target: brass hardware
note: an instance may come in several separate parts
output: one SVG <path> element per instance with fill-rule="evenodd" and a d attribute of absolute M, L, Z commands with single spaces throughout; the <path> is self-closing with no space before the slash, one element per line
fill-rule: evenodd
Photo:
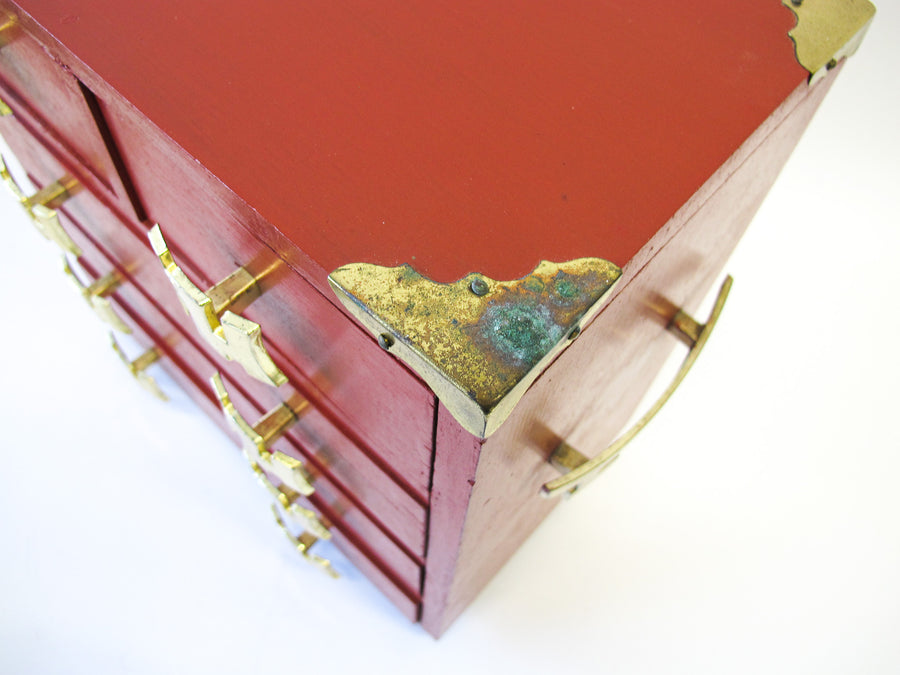
<path fill-rule="evenodd" d="M 86 286 L 79 280 L 64 255 L 63 260 L 64 272 L 74 285 L 80 294 L 100 319 L 108 324 L 121 333 L 128 334 L 132 332 L 130 327 L 120 318 L 108 297 L 122 284 L 122 276 L 115 270 Z"/>
<path fill-rule="evenodd" d="M 304 496 L 311 496 L 314 492 L 313 479 L 300 461 L 280 451 L 271 451 L 268 446 L 282 435 L 292 425 L 298 420 L 308 406 L 308 402 L 298 397 L 290 404 L 283 404 L 273 409 L 258 421 L 256 425 L 251 426 L 235 408 L 232 403 L 219 374 L 215 373 L 211 378 L 212 384 L 226 419 L 239 434 L 243 453 L 253 467 L 258 467 L 274 475 L 292 490 Z"/>
<path fill-rule="evenodd" d="M 643 416 L 631 427 L 593 459 L 589 459 L 579 451 L 564 442 L 555 449 L 548 461 L 560 471 L 568 471 L 564 475 L 544 484 L 541 491 L 543 496 L 550 497 L 566 492 L 572 494 L 605 470 L 634 437 L 647 425 L 665 404 L 684 379 L 705 346 L 719 318 L 732 286 L 732 279 L 729 275 L 723 282 L 710 315 L 706 323 L 702 325 L 680 309 L 669 322 L 667 329 L 688 345 L 689 351 L 673 381 Z"/>
<path fill-rule="evenodd" d="M 0 26 L 0 49 L 10 44 L 15 37 L 18 27 L 18 22 L 16 16 L 6 16 Z"/>
<path fill-rule="evenodd" d="M 535 379 L 570 342 L 568 336 L 575 334 L 599 311 L 622 271 L 612 263 L 596 258 L 584 258 L 564 263 L 541 262 L 531 274 L 517 281 L 499 282 L 476 273 L 449 284 L 436 283 L 418 274 L 410 265 L 390 268 L 367 264 L 346 265 L 332 272 L 328 280 L 341 302 L 377 339 L 380 346 L 394 354 L 421 376 L 460 424 L 469 432 L 484 439 L 500 426 Z"/>
<path fill-rule="evenodd" d="M 797 17 L 797 24 L 788 34 L 794 43 L 796 59 L 810 74 L 810 83 L 815 82 L 842 59 L 853 54 L 861 43 L 876 11 L 874 5 L 867 0 L 807 0 L 800 2 L 796 0 L 782 0 L 782 4 L 790 9 Z"/>
<path fill-rule="evenodd" d="M 310 550 L 314 544 L 318 542 L 319 538 L 308 532 L 304 532 L 298 536 L 291 533 L 280 516 L 276 507 L 272 504 L 272 512 L 275 519 L 276 523 L 291 543 L 303 557 L 307 561 L 323 570 L 327 574 L 331 577 L 336 579 L 340 576 L 333 567 L 330 561 L 314 554 Z"/>
<path fill-rule="evenodd" d="M 330 539 L 331 535 L 327 527 L 316 515 L 312 510 L 305 508 L 296 502 L 301 495 L 284 486 L 276 486 L 258 464 L 252 463 L 251 467 L 260 485 L 273 496 L 284 511 L 306 530 L 318 538 L 325 540 Z"/>
<path fill-rule="evenodd" d="M 168 397 L 160 388 L 153 377 L 147 374 L 145 370 L 161 358 L 161 354 L 157 347 L 152 347 L 133 360 L 129 359 L 117 341 L 113 333 L 109 334 L 112 348 L 131 374 L 141 386 L 161 400 L 167 401 Z"/>
<path fill-rule="evenodd" d="M 31 196 L 25 194 L 10 173 L 1 154 L 0 157 L 0 176 L 24 209 L 35 226 L 44 237 L 52 241 L 65 251 L 77 257 L 81 256 L 82 252 L 62 227 L 56 209 L 75 194 L 80 187 L 78 181 L 70 176 L 66 176 L 57 181 L 46 186 Z"/>
<path fill-rule="evenodd" d="M 157 224 L 150 230 L 149 236 L 152 246 L 177 294 L 184 309 L 192 319 L 200 333 L 219 354 L 242 365 L 248 374 L 265 383 L 280 387 L 288 379 L 273 362 L 262 341 L 261 327 L 228 309 L 237 302 L 248 303 L 260 296 L 259 280 L 241 266 L 225 279 L 204 292 L 191 282 L 174 260 Z"/>

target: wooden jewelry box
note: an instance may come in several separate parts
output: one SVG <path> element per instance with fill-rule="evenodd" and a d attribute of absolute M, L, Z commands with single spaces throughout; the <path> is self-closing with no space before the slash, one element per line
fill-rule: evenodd
<path fill-rule="evenodd" d="M 28 175 L 2 174 L 39 230 L 62 247 L 79 292 L 115 330 L 133 333 L 148 351 L 125 357 L 131 371 L 146 382 L 149 364 L 163 366 L 205 410 L 238 438 L 253 475 L 274 496 L 276 519 L 301 554 L 329 575 L 335 571 L 314 544 L 327 537 L 410 618 L 440 635 L 554 506 L 605 468 L 659 406 L 626 432 L 621 430 L 679 339 L 689 354 L 664 402 L 703 347 L 728 292 L 727 280 L 711 318 L 704 323 L 689 316 L 711 286 L 838 71 L 841 59 L 855 50 L 875 10 L 867 3 L 814 0 L 620 8 L 616 3 L 408 6 L 269 3 L 250 16 L 238 6 L 167 1 L 124 8 L 111 0 L 2 2 L 6 19 L 0 51 L 0 130 Z"/>

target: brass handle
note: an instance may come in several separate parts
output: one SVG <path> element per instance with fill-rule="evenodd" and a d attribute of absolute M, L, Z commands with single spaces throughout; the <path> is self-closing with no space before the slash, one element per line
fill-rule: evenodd
<path fill-rule="evenodd" d="M 308 406 L 308 402 L 297 397 L 297 401 L 291 401 L 291 405 L 283 404 L 270 411 L 252 427 L 235 408 L 225 388 L 220 375 L 216 372 L 211 379 L 213 387 L 227 421 L 237 431 L 241 438 L 242 451 L 252 467 L 258 467 L 271 473 L 291 489 L 304 496 L 311 496 L 315 490 L 312 484 L 313 479 L 300 461 L 280 451 L 271 451 L 268 446 L 298 420 Z"/>
<path fill-rule="evenodd" d="M 313 493 L 312 479 L 298 461 L 279 452 L 274 453 L 271 458 L 266 446 L 296 421 L 305 407 L 305 401 L 293 408 L 286 405 L 279 406 L 267 415 L 253 428 L 247 424 L 231 403 L 220 376 L 217 372 L 212 379 L 215 391 L 222 405 L 226 418 L 240 433 L 243 441 L 243 452 L 259 484 L 274 498 L 284 511 L 307 530 L 320 539 L 330 539 L 328 528 L 313 512 L 297 503 L 299 498 Z M 277 486 L 272 482 L 260 464 L 269 468 L 285 483 Z M 299 482 L 302 489 L 293 490 L 288 484 Z M 286 482 L 279 471 L 285 474 L 288 468 L 292 469 Z M 279 462 L 275 467 L 269 466 L 274 462 Z"/>
<path fill-rule="evenodd" d="M 87 303 L 100 319 L 121 333 L 128 334 L 132 332 L 130 327 L 120 318 L 108 297 L 120 286 L 123 281 L 122 276 L 115 270 L 98 279 L 86 287 L 73 271 L 65 255 L 63 258 L 64 272 Z"/>
<path fill-rule="evenodd" d="M 75 194 L 80 187 L 78 181 L 70 176 L 66 176 L 29 196 L 24 193 L 9 171 L 4 159 L 0 154 L 0 176 L 9 189 L 22 206 L 35 226 L 42 235 L 76 257 L 80 257 L 82 253 L 80 249 L 63 229 L 56 209 Z"/>
<path fill-rule="evenodd" d="M 191 282 L 174 260 L 163 237 L 159 225 L 155 225 L 149 232 L 150 242 L 178 296 L 183 308 L 192 319 L 200 333 L 215 350 L 225 358 L 241 364 L 249 375 L 267 384 L 279 386 L 287 381 L 286 377 L 273 362 L 262 341 L 261 327 L 228 309 L 238 301 L 249 302 L 260 296 L 260 289 L 256 278 L 241 266 L 223 280 L 204 292 Z"/>
<path fill-rule="evenodd" d="M 282 509 L 296 522 L 301 525 L 304 529 L 320 539 L 326 540 L 332 538 L 327 525 L 323 523 L 313 511 L 302 506 L 297 501 L 301 495 L 283 485 L 276 486 L 258 464 L 250 464 L 260 486 L 273 496 Z"/>
<path fill-rule="evenodd" d="M 168 397 L 160 388 L 153 377 L 144 372 L 147 368 L 161 358 L 161 353 L 156 347 L 152 347 L 133 360 L 128 357 L 117 341 L 113 333 L 109 334 L 112 349 L 118 356 L 130 373 L 138 382 L 145 389 L 161 400 L 167 401 Z"/>
<path fill-rule="evenodd" d="M 546 497 L 556 496 L 563 492 L 574 493 L 606 469 L 619 455 L 622 450 L 652 419 L 665 404 L 681 383 L 699 356 L 717 322 L 729 294 L 733 279 L 729 276 L 724 280 L 708 320 L 704 325 L 699 323 L 680 309 L 666 327 L 691 348 L 672 382 L 645 414 L 631 427 L 598 455 L 591 460 L 564 441 L 552 453 L 549 460 L 557 469 L 568 472 L 562 476 L 546 483 L 542 487 L 541 494 Z"/>
<path fill-rule="evenodd" d="M 297 538 L 289 531 L 279 515 L 276 506 L 272 506 L 276 521 L 304 558 L 320 566 L 333 576 L 337 576 L 328 561 L 310 553 L 309 549 L 317 541 L 330 539 L 331 535 L 327 525 L 321 521 L 315 513 L 297 503 L 300 497 L 313 494 L 312 478 L 306 471 L 301 462 L 279 451 L 271 452 L 266 446 L 285 432 L 289 426 L 295 423 L 308 405 L 306 401 L 300 401 L 292 407 L 284 404 L 275 408 L 262 418 L 255 426 L 251 427 L 235 409 L 220 377 L 217 372 L 211 379 L 226 418 L 233 427 L 238 430 L 242 440 L 242 450 L 259 484 L 276 499 L 277 504 L 294 520 L 304 527 L 304 533 Z M 270 480 L 263 467 L 275 474 L 283 484 L 277 486 Z"/>
<path fill-rule="evenodd" d="M 319 541 L 319 538 L 308 532 L 303 532 L 299 536 L 295 536 L 287 527 L 278 512 L 277 508 L 273 505 L 272 510 L 276 523 L 291 543 L 303 557 L 307 561 L 323 570 L 327 574 L 333 578 L 339 578 L 339 575 L 332 565 L 330 561 L 311 552 L 312 546 Z"/>

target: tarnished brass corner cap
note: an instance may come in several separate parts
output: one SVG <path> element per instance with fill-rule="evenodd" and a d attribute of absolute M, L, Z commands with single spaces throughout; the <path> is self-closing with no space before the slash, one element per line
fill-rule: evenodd
<path fill-rule="evenodd" d="M 797 17 L 797 25 L 788 33 L 794 43 L 797 60 L 810 74 L 810 83 L 814 82 L 843 58 L 851 55 L 857 50 L 876 11 L 875 6 L 868 0 L 782 0 L 782 4 L 791 9 Z"/>
<path fill-rule="evenodd" d="M 340 300 L 363 325 L 379 338 L 380 344 L 416 371 L 466 430 L 482 438 L 489 436 L 504 421 L 531 383 L 593 316 L 622 273 L 615 264 L 596 258 L 583 258 L 564 263 L 541 262 L 529 276 L 503 283 L 475 273 L 449 284 L 432 282 L 407 265 L 390 268 L 361 263 L 340 267 L 329 276 L 329 281 Z"/>

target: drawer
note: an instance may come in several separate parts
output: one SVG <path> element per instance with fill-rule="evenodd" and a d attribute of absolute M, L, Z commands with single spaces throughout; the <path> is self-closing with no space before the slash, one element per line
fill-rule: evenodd
<path fill-rule="evenodd" d="M 99 103 L 93 93 L 30 34 L 26 19 L 13 18 L 14 25 L 3 33 L 5 44 L 0 50 L 0 96 L 23 124 L 72 156 L 83 169 L 82 182 L 115 204 L 123 213 L 138 219 L 142 217 L 132 201 L 128 186 L 121 181 L 121 174 L 116 165 L 117 160 L 100 112 Z M 0 16 L 13 16 L 0 8 Z"/>
<path fill-rule="evenodd" d="M 307 384 L 299 393 L 313 404 L 288 434 L 303 454 L 342 487 L 373 520 L 378 522 L 399 547 L 418 560 L 424 555 L 425 539 L 426 502 L 395 480 L 393 473 L 374 460 L 365 444 L 346 429 L 342 429 L 337 414 L 327 409 L 328 401 Z M 299 392 L 289 385 L 274 389 L 246 376 L 239 365 L 225 360 L 213 352 L 204 341 L 194 336 L 194 325 L 174 300 L 174 294 L 145 238 L 134 236 L 117 217 L 89 193 L 84 190 L 65 203 L 63 218 L 75 223 L 103 247 L 106 254 L 122 268 L 147 297 L 153 297 L 166 318 L 190 338 L 210 366 L 198 372 L 207 382 L 212 373 L 219 370 L 241 385 L 262 408 L 269 409 Z M 15 120 L 7 118 L 0 125 L 12 148 L 37 174 L 33 179 L 48 181 L 65 170 L 41 145 L 19 128 Z"/>
<path fill-rule="evenodd" d="M 251 225 L 261 218 L 156 128 L 119 101 L 110 101 L 106 119 L 115 137 L 124 165 L 151 222 L 159 223 L 175 259 L 196 285 L 205 289 L 224 278 L 240 265 L 257 274 L 286 259 L 289 263 L 259 281 L 264 294 L 247 307 L 242 315 L 263 325 L 263 333 L 275 362 L 293 382 L 309 381 L 330 401 L 344 423 L 365 441 L 384 465 L 393 467 L 423 501 L 428 494 L 435 398 L 419 379 L 384 352 L 328 298 L 297 273 L 289 250 L 274 250 L 251 234 Z"/>
<path fill-rule="evenodd" d="M 316 491 L 311 497 L 298 499 L 301 506 L 312 509 L 330 523 L 334 541 L 352 563 L 369 578 L 411 619 L 416 618 L 421 580 L 421 565 L 400 548 L 365 512 L 352 497 L 342 490 L 325 473 L 316 473 L 316 466 L 312 466 Z M 160 352 L 159 365 L 167 370 L 185 391 L 227 432 L 232 432 L 220 412 L 218 403 L 209 385 L 207 374 L 216 367 L 185 335 L 166 318 L 155 303 L 143 293 L 122 270 L 123 282 L 112 297 L 116 312 L 134 331 L 139 342 L 149 347 L 154 345 Z M 80 267 L 87 273 L 84 284 L 97 279 L 116 267 L 93 238 L 76 223 L 69 221 L 67 227 L 85 254 L 79 260 Z M 263 415 L 264 409 L 248 395 L 240 384 L 223 376 L 227 388 L 235 405 L 248 414 Z M 292 439 L 283 438 L 272 447 L 293 456 L 303 457 Z M 248 466 L 248 481 L 254 477 Z M 211 466 L 210 475 L 215 475 L 215 468 Z"/>
<path fill-rule="evenodd" d="M 241 221 L 256 217 L 223 186 L 215 182 L 166 138 L 158 138 L 148 143 L 140 143 L 143 121 L 121 117 L 120 105 L 106 117 L 127 158 L 128 181 L 140 184 L 140 200 L 146 207 L 149 220 L 161 222 L 169 245 L 179 265 L 197 286 L 208 288 L 242 265 L 255 272 L 268 269 L 270 274 L 259 282 L 265 293 L 244 311 L 242 315 L 263 325 L 267 346 L 278 367 L 312 399 L 322 398 L 322 408 L 330 410 L 332 422 L 341 425 L 383 468 L 392 467 L 395 475 L 421 503 L 427 502 L 434 396 L 408 371 L 398 365 L 326 298 L 285 265 L 273 271 L 270 266 L 282 264 L 278 257 L 246 231 Z M 130 224 L 131 229 L 147 231 L 149 226 Z M 185 213 L 197 214 L 187 223 Z M 166 292 L 174 303 L 174 292 Z M 215 230 L 215 237 L 205 236 Z"/>

